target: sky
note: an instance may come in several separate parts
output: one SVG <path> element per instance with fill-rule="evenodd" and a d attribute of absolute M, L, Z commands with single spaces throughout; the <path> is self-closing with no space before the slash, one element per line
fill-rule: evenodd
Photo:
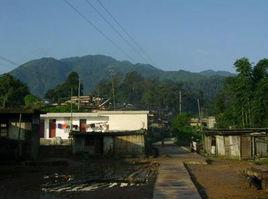
<path fill-rule="evenodd" d="M 268 0 L 262 0 L 130 0 L 100 0 L 103 4 L 113 15 L 142 48 L 146 53 L 147 60 L 140 57 L 141 51 L 133 50 L 115 33 L 85 0 L 68 0 L 84 16 L 116 44 L 114 45 L 76 13 L 64 0 L 0 0 L 0 56 L 8 59 L 20 65 L 30 60 L 45 57 L 54 57 L 58 59 L 67 57 L 100 54 L 111 56 L 119 60 L 128 60 L 134 63 L 148 63 L 164 70 L 186 70 L 196 72 L 209 69 L 218 70 L 234 71 L 233 64 L 236 59 L 243 57 L 247 57 L 254 63 L 263 58 L 268 58 Z M 0 59 L 0 73 L 8 72 L 18 66 Z M 87 0 L 93 4 L 120 32 L 120 30 L 99 4 L 97 0 Z M 122 31 L 121 33 L 125 39 L 127 38 Z"/>

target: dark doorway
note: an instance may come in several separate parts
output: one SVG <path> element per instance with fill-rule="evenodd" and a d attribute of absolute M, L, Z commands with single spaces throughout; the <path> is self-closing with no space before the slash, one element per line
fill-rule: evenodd
<path fill-rule="evenodd" d="M 53 119 L 49 120 L 49 138 L 57 137 L 56 136 L 56 119 Z"/>
<path fill-rule="evenodd" d="M 85 133 L 86 131 L 86 124 L 87 120 L 85 119 L 80 119 L 80 132 Z"/>

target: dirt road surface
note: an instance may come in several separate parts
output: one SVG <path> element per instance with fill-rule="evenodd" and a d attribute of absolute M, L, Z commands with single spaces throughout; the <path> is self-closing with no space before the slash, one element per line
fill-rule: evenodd
<path fill-rule="evenodd" d="M 202 198 L 220 199 L 252 199 L 256 198 L 263 199 L 268 199 L 268 193 L 262 190 L 257 190 L 253 187 L 249 187 L 249 184 L 246 179 L 241 173 L 243 169 L 252 167 L 252 164 L 248 162 L 243 162 L 236 160 L 220 160 L 214 159 L 211 164 L 205 165 L 194 165 L 188 164 L 187 166 L 201 194 Z"/>

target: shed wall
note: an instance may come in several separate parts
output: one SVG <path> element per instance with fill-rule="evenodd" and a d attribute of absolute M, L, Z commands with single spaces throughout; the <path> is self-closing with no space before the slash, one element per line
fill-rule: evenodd
<path fill-rule="evenodd" d="M 114 152 L 115 154 L 124 155 L 139 155 L 144 153 L 144 135 L 129 135 L 127 136 L 118 136 L 114 137 Z"/>
<path fill-rule="evenodd" d="M 250 136 L 246 136 L 242 135 L 240 139 L 241 139 L 241 159 L 247 160 L 245 159 L 251 159 L 251 152 L 252 154 L 251 147 L 251 138 Z"/>
<path fill-rule="evenodd" d="M 225 149 L 224 140 L 224 136 L 221 136 L 217 135 L 216 138 L 216 142 L 217 154 L 220 155 L 224 156 L 225 154 Z"/>
<path fill-rule="evenodd" d="M 230 143 L 229 141 L 230 147 L 230 154 L 229 154 L 231 158 L 240 158 L 240 136 L 229 136 L 229 139 Z"/>

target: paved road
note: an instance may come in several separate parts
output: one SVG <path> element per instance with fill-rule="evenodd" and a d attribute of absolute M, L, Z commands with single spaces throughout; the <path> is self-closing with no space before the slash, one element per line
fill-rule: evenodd
<path fill-rule="evenodd" d="M 189 174 L 184 165 L 184 162 L 193 163 L 205 163 L 205 159 L 196 154 L 187 151 L 180 147 L 173 145 L 167 145 L 162 147 L 158 146 L 160 156 L 158 160 L 160 164 L 159 171 L 154 190 L 153 199 L 166 199 L 164 198 L 173 199 L 177 198 L 182 199 L 201 199 L 201 198 L 196 188 L 193 183 Z"/>

